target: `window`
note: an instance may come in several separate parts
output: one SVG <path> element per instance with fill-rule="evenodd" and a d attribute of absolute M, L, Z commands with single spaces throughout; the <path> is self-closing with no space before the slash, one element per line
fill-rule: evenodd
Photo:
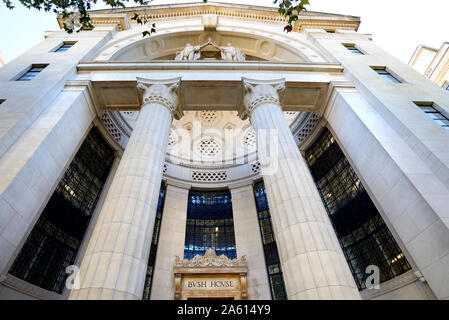
<path fill-rule="evenodd" d="M 344 44 L 344 48 L 345 47 L 352 53 L 358 55 L 364 55 L 364 53 L 358 49 L 355 45 L 349 44 Z"/>
<path fill-rule="evenodd" d="M 432 103 L 418 103 L 414 102 L 421 110 L 425 112 L 427 116 L 433 120 L 438 124 L 444 129 L 449 131 L 449 118 L 448 118 L 436 109 Z"/>
<path fill-rule="evenodd" d="M 359 290 L 366 289 L 365 281 L 368 276 L 365 272 L 368 265 L 376 265 L 379 269 L 381 282 L 389 280 L 412 269 L 410 265 L 376 208 L 358 177 L 341 150 L 329 130 L 325 129 L 318 139 L 306 152 L 306 159 L 328 214 Z"/>
<path fill-rule="evenodd" d="M 149 300 L 151 292 L 153 276 L 154 269 L 156 258 L 160 231 L 163 209 L 165 199 L 166 191 L 166 187 L 164 183 L 162 183 L 159 195 L 157 210 L 153 229 L 153 233 L 148 262 L 147 269 L 146 277 L 144 285 L 144 289 L 143 293 L 142 300 Z"/>
<path fill-rule="evenodd" d="M 273 231 L 266 193 L 263 181 L 261 181 L 255 184 L 254 189 L 258 218 L 262 239 L 265 259 L 270 286 L 272 299 L 275 300 L 285 300 L 287 299 L 280 262 L 277 246 L 274 236 Z"/>
<path fill-rule="evenodd" d="M 333 30 L 324 30 L 328 33 L 334 33 L 337 31 Z"/>
<path fill-rule="evenodd" d="M 73 264 L 99 197 L 110 170 L 114 159 L 114 151 L 103 139 L 98 131 L 94 127 L 89 133 L 56 188 L 54 192 L 12 265 L 9 273 L 16 277 L 47 290 L 62 293 L 64 289 L 65 279 L 69 275 L 65 273 L 66 267 Z"/>
<path fill-rule="evenodd" d="M 24 74 L 19 77 L 16 81 L 29 81 L 35 77 L 38 74 L 45 68 L 49 65 L 32 65 Z"/>
<path fill-rule="evenodd" d="M 401 83 L 401 81 L 399 80 L 386 70 L 386 68 L 380 68 L 372 67 L 373 70 L 386 81 L 390 83 Z"/>
<path fill-rule="evenodd" d="M 58 47 L 58 48 L 53 51 L 54 52 L 65 52 L 69 50 L 76 42 L 63 42 L 63 44 Z"/>
<path fill-rule="evenodd" d="M 203 255 L 208 248 L 213 248 L 218 256 L 223 254 L 232 260 L 237 257 L 236 251 L 234 229 L 231 195 L 228 190 L 224 191 L 189 191 L 187 214 L 184 259 L 191 259 L 197 254 Z"/>

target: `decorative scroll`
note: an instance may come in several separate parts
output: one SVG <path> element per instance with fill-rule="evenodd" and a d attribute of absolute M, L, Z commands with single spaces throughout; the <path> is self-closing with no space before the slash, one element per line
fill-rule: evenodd
<path fill-rule="evenodd" d="M 230 259 L 224 255 L 217 256 L 215 250 L 210 248 L 205 251 L 205 256 L 197 255 L 190 260 L 178 258 L 180 257 L 178 256 L 175 257 L 175 267 L 247 267 L 246 254 L 240 258 L 236 259 Z"/>

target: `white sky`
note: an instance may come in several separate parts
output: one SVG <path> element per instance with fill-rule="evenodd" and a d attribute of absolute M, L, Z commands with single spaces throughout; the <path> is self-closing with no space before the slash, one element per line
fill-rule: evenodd
<path fill-rule="evenodd" d="M 444 41 L 449 41 L 448 25 L 449 11 L 449 0 L 443 0 L 339 0 L 310 0 L 311 5 L 307 7 L 309 11 L 316 11 L 361 16 L 362 23 L 359 32 L 372 33 L 374 42 L 388 51 L 404 62 L 408 62 L 418 43 L 439 48 Z M 55 14 L 26 9 L 16 0 L 12 0 L 16 7 L 12 10 L 5 9 L 4 3 L 0 3 L 0 50 L 8 62 L 36 44 L 43 40 L 44 31 L 59 29 Z M 267 6 L 273 6 L 273 0 L 217 0 L 217 2 L 238 3 Z M 154 0 L 153 4 L 197 2 L 202 2 L 202 0 Z M 104 8 L 101 4 L 95 8 Z"/>

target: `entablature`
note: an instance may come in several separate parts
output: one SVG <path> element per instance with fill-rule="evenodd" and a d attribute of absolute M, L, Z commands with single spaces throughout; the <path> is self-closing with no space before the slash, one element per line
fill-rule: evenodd
<path fill-rule="evenodd" d="M 183 110 L 239 110 L 242 102 L 242 77 L 246 77 L 263 80 L 276 78 L 281 76 L 286 78 L 286 89 L 281 98 L 284 111 L 306 111 L 317 112 L 323 108 L 330 83 L 334 78 L 343 76 L 343 69 L 341 65 L 328 63 L 299 63 L 247 61 L 243 62 L 223 61 L 212 62 L 204 61 L 152 61 L 135 63 L 121 62 L 83 62 L 78 65 L 78 80 L 67 81 L 72 86 L 81 81 L 90 81 L 99 110 L 139 110 L 141 103 L 141 97 L 136 88 L 136 77 L 163 79 L 178 77 L 182 78 L 179 97 Z"/>

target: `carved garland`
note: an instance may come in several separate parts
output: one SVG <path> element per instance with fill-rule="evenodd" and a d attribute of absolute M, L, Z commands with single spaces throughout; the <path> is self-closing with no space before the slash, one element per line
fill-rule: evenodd
<path fill-rule="evenodd" d="M 192 260 L 178 258 L 180 257 L 175 255 L 175 267 L 246 267 L 247 265 L 246 254 L 240 258 L 236 259 L 230 259 L 224 255 L 217 256 L 215 250 L 211 248 L 208 248 L 205 253 L 204 256 L 198 255 L 191 259 Z"/>

